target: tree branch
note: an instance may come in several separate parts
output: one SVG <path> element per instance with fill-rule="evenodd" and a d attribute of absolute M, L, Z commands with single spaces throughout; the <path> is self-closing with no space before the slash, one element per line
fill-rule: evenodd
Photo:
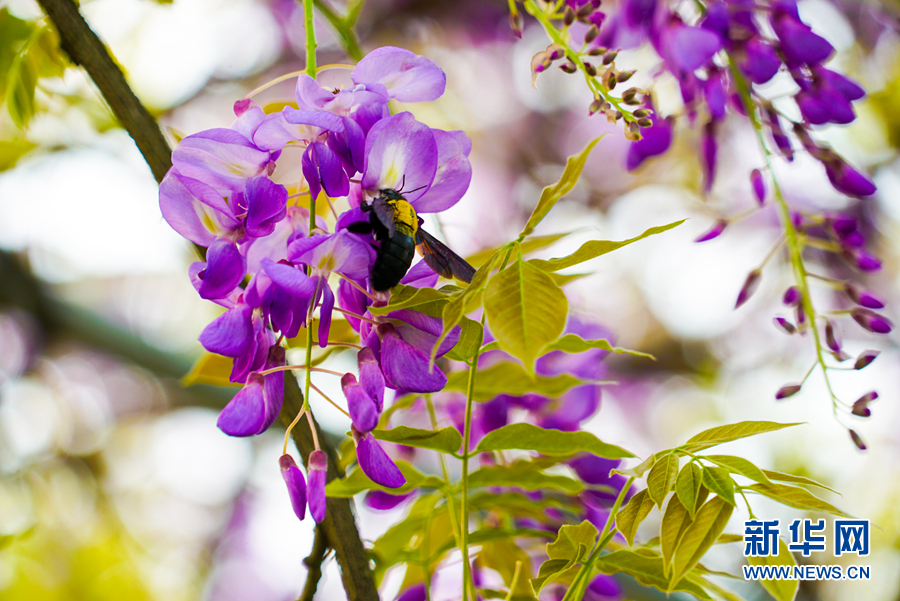
<path fill-rule="evenodd" d="M 59 32 L 61 46 L 69 55 L 73 62 L 84 67 L 123 126 L 134 140 L 158 181 L 162 180 L 171 165 L 171 151 L 154 119 L 133 93 L 120 70 L 100 40 L 85 21 L 72 0 L 37 0 Z M 327 515 L 321 527 L 334 550 L 341 569 L 343 582 L 349 601 L 378 601 L 378 594 L 363 545 L 357 529 L 350 499 L 327 499 Z M 300 410 L 303 399 L 295 378 L 288 374 L 285 380 L 285 400 L 280 419 L 287 425 Z M 307 423 L 303 419 L 291 433 L 305 463 L 314 447 L 312 436 Z M 322 448 L 329 458 L 328 481 L 338 477 L 336 452 L 323 435 L 319 437 Z"/>
<path fill-rule="evenodd" d="M 325 535 L 321 526 L 317 525 L 315 530 L 313 546 L 309 556 L 303 560 L 309 571 L 302 593 L 298 601 L 313 601 L 320 580 L 322 575 L 322 570 L 321 566 L 329 547 L 327 536 Z"/>
<path fill-rule="evenodd" d="M 89 26 L 72 0 L 37 0 L 59 33 L 61 47 L 69 56 L 73 63 L 84 67 L 119 121 L 136 143 L 157 181 L 161 181 L 171 166 L 171 151 L 156 122 L 149 112 L 140 102 L 127 83 L 122 72 L 98 37 Z"/>

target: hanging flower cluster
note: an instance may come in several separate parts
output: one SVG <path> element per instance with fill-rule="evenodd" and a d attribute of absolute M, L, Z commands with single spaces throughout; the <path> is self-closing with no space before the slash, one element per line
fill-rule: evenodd
<path fill-rule="evenodd" d="M 424 392 L 439 390 L 447 380 L 430 358 L 432 347 L 442 329 L 442 322 L 413 311 L 398 311 L 381 318 L 363 316 L 372 302 L 384 303 L 388 294 L 373 291 L 368 281 L 379 250 L 373 234 L 348 227 L 369 220 L 363 205 L 386 190 L 400 190 L 417 213 L 440 212 L 454 205 L 467 189 L 471 178 L 470 139 L 463 133 L 431 129 L 407 112 L 391 115 L 389 101 L 416 102 L 435 100 L 445 92 L 445 73 L 431 61 L 400 48 L 384 47 L 371 53 L 351 71 L 352 87 L 330 91 L 305 74 L 297 78 L 295 105 L 270 115 L 248 98 L 235 103 L 236 120 L 231 127 L 208 130 L 184 138 L 173 153 L 173 166 L 160 186 L 161 214 L 178 233 L 206 250 L 205 261 L 192 264 L 188 273 L 200 296 L 223 306 L 227 310 L 204 329 L 199 340 L 206 350 L 234 359 L 230 380 L 245 386 L 219 414 L 219 429 L 234 437 L 260 434 L 273 424 L 280 412 L 284 394 L 285 340 L 294 337 L 318 315 L 318 344 L 327 347 L 336 298 L 353 326 L 362 330 L 363 348 L 358 354 L 358 377 L 350 372 L 342 378 L 360 467 L 376 482 L 393 489 L 405 483 L 404 477 L 370 434 L 382 410 L 385 387 Z M 286 454 L 280 463 L 296 514 L 303 519 L 307 504 L 315 520 L 324 519 L 326 455 L 318 449 L 309 457 L 308 486 L 294 460 Z M 310 227 L 310 212 L 295 199 L 306 196 L 328 200 L 346 196 L 349 209 L 337 215 L 334 232 L 317 216 Z M 285 163 L 298 164 L 304 178 L 294 195 L 277 179 Z M 442 344 L 438 357 L 450 350 L 458 339 L 458 328 Z M 416 266 L 403 281 L 421 279 L 423 269 Z M 336 294 L 332 287 L 332 274 L 341 278 Z"/>

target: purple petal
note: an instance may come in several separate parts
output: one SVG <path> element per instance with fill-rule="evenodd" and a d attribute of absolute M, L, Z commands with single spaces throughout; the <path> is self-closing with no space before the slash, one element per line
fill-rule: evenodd
<path fill-rule="evenodd" d="M 443 93 L 446 85 L 446 75 L 433 61 L 404 49 L 386 46 L 376 49 L 363 58 L 352 72 L 351 77 L 354 83 L 380 83 L 386 87 L 391 98 L 404 102 L 416 102 L 437 100 Z"/>
<path fill-rule="evenodd" d="M 795 100 L 804 119 L 812 125 L 820 125 L 828 122 L 830 115 L 829 107 L 817 96 L 809 92 L 801 92 L 795 96 Z"/>
<path fill-rule="evenodd" d="M 722 76 L 717 73 L 711 74 L 704 87 L 704 93 L 711 117 L 718 120 L 723 119 L 726 114 L 726 106 L 727 94 Z"/>
<path fill-rule="evenodd" d="M 282 472 L 282 476 L 287 486 L 292 507 L 296 516 L 302 521 L 305 517 L 307 501 L 306 487 L 306 483 L 302 473 L 291 456 L 286 454 L 279 457 L 279 464 Z"/>
<path fill-rule="evenodd" d="M 301 110 L 307 110 L 311 111 L 324 109 L 325 106 L 334 99 L 334 94 L 330 91 L 322 87 L 315 79 L 304 73 L 299 76 L 297 82 L 295 89 L 295 98 Z"/>
<path fill-rule="evenodd" d="M 235 102 L 233 109 L 237 118 L 232 124 L 231 128 L 239 133 L 251 141 L 256 130 L 264 120 L 266 116 L 262 108 L 250 99 L 243 99 Z"/>
<path fill-rule="evenodd" d="M 842 161 L 830 162 L 825 164 L 826 172 L 829 179 L 835 189 L 849 196 L 860 197 L 871 196 L 877 189 L 873 182 L 854 168 Z"/>
<path fill-rule="evenodd" d="M 266 327 L 259 316 L 254 315 L 252 319 L 253 333 L 252 343 L 246 352 L 235 358 L 230 378 L 231 382 L 244 383 L 251 372 L 262 370 L 264 367 L 269 354 L 269 349 L 275 342 L 274 333 Z"/>
<path fill-rule="evenodd" d="M 437 169 L 438 151 L 437 144 L 431 129 L 416 120 L 410 112 L 404 112 L 380 121 L 373 126 L 366 139 L 366 156 L 362 187 L 367 190 L 376 191 L 383 189 L 402 189 L 411 191 L 404 196 L 412 204 L 422 196 L 434 180 Z"/>
<path fill-rule="evenodd" d="M 772 25 L 781 43 L 781 49 L 784 54 L 791 62 L 798 63 L 814 64 L 822 62 L 830 56 L 834 49 L 830 43 L 820 36 L 812 32 L 811 28 L 790 16 L 784 15 L 773 20 Z"/>
<path fill-rule="evenodd" d="M 392 509 L 415 494 L 415 491 L 400 495 L 395 495 L 379 490 L 374 489 L 368 491 L 364 498 L 364 502 L 369 508 L 377 510 L 388 510 Z"/>
<path fill-rule="evenodd" d="M 850 103 L 838 89 L 827 85 L 822 85 L 819 91 L 819 98 L 828 111 L 830 122 L 838 124 L 847 124 L 855 120 L 856 116 Z"/>
<path fill-rule="evenodd" d="M 283 111 L 269 115 L 259 126 L 254 134 L 253 142 L 261 148 L 280 150 L 293 141 L 315 141 L 323 131 L 340 132 L 345 128 L 339 116 L 324 111 L 301 111 L 287 107 Z"/>
<path fill-rule="evenodd" d="M 839 90 L 846 100 L 851 101 L 859 100 L 865 96 L 865 90 L 854 81 L 839 73 L 823 68 L 819 68 L 815 70 L 816 75 L 822 77 L 831 86 Z"/>
<path fill-rule="evenodd" d="M 415 203 L 417 213 L 440 212 L 446 210 L 455 205 L 462 197 L 468 188 L 471 181 L 472 171 L 468 156 L 472 141 L 462 132 L 447 132 L 440 130 L 432 129 L 438 150 L 436 175 L 431 186 Z"/>
<path fill-rule="evenodd" d="M 164 218 L 175 231 L 192 242 L 202 246 L 209 246 L 218 235 L 233 231 L 238 227 L 239 223 L 220 194 L 203 182 L 183 176 L 173 168 L 167 174 L 159 188 L 159 200 L 161 212 Z"/>
<path fill-rule="evenodd" d="M 652 126 L 641 130 L 642 139 L 631 143 L 627 154 L 626 167 L 629 172 L 638 168 L 646 159 L 666 152 L 670 147 L 672 140 L 672 128 L 668 121 L 660 118 L 654 114 L 651 118 L 653 122 Z"/>
<path fill-rule="evenodd" d="M 343 132 L 329 135 L 327 142 L 328 146 L 337 154 L 348 177 L 352 177 L 358 172 L 362 172 L 364 168 L 365 150 L 365 135 L 361 127 L 350 118 L 344 117 L 343 121 L 345 128 Z"/>
<path fill-rule="evenodd" d="M 304 273 L 299 269 L 282 263 L 276 263 L 264 257 L 261 262 L 262 267 L 265 272 L 277 285 L 296 297 L 310 299 L 315 291 L 315 280 Z"/>
<path fill-rule="evenodd" d="M 396 601 L 427 601 L 427 594 L 426 587 L 424 583 L 413 585 L 403 590 L 395 600 Z M 379 491 L 370 491 L 373 492 L 381 492 Z M 381 494 L 387 494 L 386 492 Z"/>
<path fill-rule="evenodd" d="M 200 132 L 184 138 L 172 153 L 173 166 L 184 176 L 199 180 L 217 189 L 243 190 L 245 180 L 261 173 L 270 161 L 271 153 L 259 149 L 249 140 L 239 133 L 230 129 L 218 128 Z"/>
<path fill-rule="evenodd" d="M 207 267 L 200 275 L 202 281 L 198 292 L 202 299 L 218 299 L 227 296 L 243 279 L 246 273 L 246 260 L 231 240 L 221 239 L 212 243 L 207 250 Z"/>
<path fill-rule="evenodd" d="M 343 168 L 340 157 L 326 145 L 320 142 L 316 142 L 307 148 L 310 162 L 315 167 L 317 180 L 328 196 L 333 197 L 339 197 L 349 195 L 349 179 Z M 304 176 L 309 179 L 304 161 Z M 312 184 L 309 188 L 312 192 Z"/>
<path fill-rule="evenodd" d="M 724 230 L 728 223 L 727 220 L 719 219 L 710 229 L 695 240 L 695 242 L 704 242 L 718 237 Z"/>
<path fill-rule="evenodd" d="M 325 453 L 320 450 L 315 450 L 310 454 L 307 473 L 309 481 L 307 491 L 310 514 L 316 522 L 321 522 L 325 519 L 327 501 L 325 491 L 327 476 L 327 459 Z"/>
<path fill-rule="evenodd" d="M 231 436 L 245 437 L 259 434 L 266 430 L 266 405 L 263 392 L 264 378 L 258 374 L 252 373 L 243 389 L 239 391 L 220 413 L 216 425 L 225 433 Z"/>
<path fill-rule="evenodd" d="M 382 341 L 381 356 L 381 364 L 386 383 L 389 387 L 414 392 L 438 392 L 446 385 L 446 377 L 441 370 L 424 355 L 402 339 L 395 332 L 389 332 Z"/>
<path fill-rule="evenodd" d="M 210 352 L 230 357 L 238 357 L 247 351 L 252 344 L 254 336 L 252 321 L 252 308 L 246 305 L 240 305 L 235 308 L 227 311 L 218 317 L 205 328 L 200 335 L 199 340 L 203 347 Z"/>
<path fill-rule="evenodd" d="M 714 182 L 717 168 L 717 156 L 718 146 L 715 135 L 715 121 L 710 121 L 704 129 L 704 133 L 701 142 L 702 157 L 703 159 L 702 164 L 704 172 L 704 183 L 703 188 L 705 193 L 709 193 Z"/>
<path fill-rule="evenodd" d="M 349 413 L 354 427 L 361 433 L 368 433 L 378 425 L 379 412 L 374 400 L 358 382 L 352 373 L 347 373 L 342 378 L 341 383 L 343 392 L 347 400 Z"/>
<path fill-rule="evenodd" d="M 611 576 L 601 574 L 593 578 L 588 586 L 585 597 L 585 601 L 601 601 L 612 600 L 621 598 L 623 592 L 620 584 Z"/>
<path fill-rule="evenodd" d="M 751 178 L 751 183 L 754 194 L 760 206 L 764 205 L 766 197 L 766 193 L 765 182 L 762 173 L 759 169 L 754 169 L 751 173 L 750 180 Z"/>
<path fill-rule="evenodd" d="M 439 279 L 439 275 L 424 261 L 419 261 L 411 267 L 404 277 L 400 281 L 400 283 L 418 288 L 429 287 L 434 287 Z"/>
<path fill-rule="evenodd" d="M 285 371 L 277 371 L 264 376 L 264 385 L 263 389 L 266 412 L 265 424 L 263 425 L 266 429 L 273 424 L 278 417 L 283 403 L 284 395 L 284 385 Z M 276 345 L 270 347 L 265 367 L 267 370 L 277 367 L 284 367 L 286 364 L 286 348 Z"/>
<path fill-rule="evenodd" d="M 338 284 L 337 301 L 340 307 L 358 315 L 363 315 L 367 312 L 369 299 L 358 289 L 342 278 Z M 354 330 L 359 331 L 360 325 L 360 320 L 350 315 L 344 315 Z"/>
<path fill-rule="evenodd" d="M 388 317 L 401 320 L 405 323 L 394 326 L 404 340 L 425 355 L 430 356 L 434 346 L 443 330 L 443 319 L 435 317 L 431 317 L 417 311 L 404 309 L 389 313 Z M 436 357 L 441 357 L 452 349 L 458 341 L 461 331 L 460 327 L 456 326 L 448 334 L 439 348 Z"/>
<path fill-rule="evenodd" d="M 247 203 L 247 209 L 246 230 L 247 234 L 253 237 L 263 237 L 272 233 L 277 223 L 286 217 L 286 206 L 288 195 L 287 189 L 282 185 L 276 184 L 265 176 L 261 175 L 250 179 L 247 183 L 245 190 L 245 196 Z"/>
<path fill-rule="evenodd" d="M 753 83 L 760 84 L 766 83 L 776 75 L 782 63 L 771 46 L 759 37 L 754 37 L 744 46 L 744 59 L 738 63 L 740 67 Z"/>
<path fill-rule="evenodd" d="M 321 281 L 323 295 L 322 302 L 320 306 L 320 319 L 318 328 L 319 344 L 320 348 L 326 348 L 330 329 L 335 298 L 326 278 L 322 278 Z"/>
<path fill-rule="evenodd" d="M 357 444 L 357 458 L 361 469 L 375 483 L 388 488 L 399 488 L 406 483 L 405 478 L 397 467 L 370 433 L 366 433 Z"/>
<path fill-rule="evenodd" d="M 679 71 L 690 72 L 708 63 L 712 58 L 722 47 L 722 39 L 715 33 L 707 29 L 682 25 L 676 25 L 668 29 L 664 37 L 666 57 L 671 63 L 673 67 Z"/>
<path fill-rule="evenodd" d="M 619 465 L 622 461 L 602 458 L 594 455 L 583 455 L 568 463 L 585 483 L 597 485 L 606 484 L 610 479 L 610 471 Z"/>

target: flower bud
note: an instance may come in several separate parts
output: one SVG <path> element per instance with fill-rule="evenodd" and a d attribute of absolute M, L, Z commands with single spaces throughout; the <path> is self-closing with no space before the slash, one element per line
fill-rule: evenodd
<path fill-rule="evenodd" d="M 601 110 L 605 102 L 600 98 L 595 98 L 592 102 L 589 107 L 589 116 L 593 115 Z"/>
<path fill-rule="evenodd" d="M 777 391 L 775 396 L 776 400 L 781 400 L 789 397 L 794 395 L 801 390 L 802 384 L 791 384 L 783 386 Z"/>
<path fill-rule="evenodd" d="M 758 288 L 761 278 L 761 271 L 758 269 L 753 269 L 748 275 L 739 293 L 735 306 L 736 309 L 745 304 Z"/>
<path fill-rule="evenodd" d="M 836 333 L 834 325 L 830 319 L 826 319 L 825 332 L 826 345 L 833 351 L 837 353 L 841 351 L 841 343 L 839 335 Z"/>
<path fill-rule="evenodd" d="M 308 501 L 310 514 L 317 523 L 323 521 L 326 513 L 326 503 L 325 488 L 327 476 L 327 458 L 324 452 L 320 450 L 315 450 L 310 455 L 308 463 L 308 475 L 309 479 L 308 492 Z"/>
<path fill-rule="evenodd" d="M 796 317 L 796 321 L 798 328 L 801 332 L 805 330 L 807 325 L 806 322 L 806 314 L 804 308 L 802 304 L 798 304 L 795 309 Z"/>
<path fill-rule="evenodd" d="M 522 14 L 516 10 L 515 10 L 509 14 L 509 23 L 512 30 L 514 34 L 517 39 L 521 39 L 523 34 L 524 20 Z"/>
<path fill-rule="evenodd" d="M 636 73 L 635 69 L 630 71 L 619 72 L 616 76 L 617 82 L 622 83 L 627 81 Z"/>
<path fill-rule="evenodd" d="M 604 65 L 608 65 L 615 61 L 618 53 L 614 51 L 608 51 L 603 57 L 602 61 Z"/>
<path fill-rule="evenodd" d="M 585 44 L 589 44 L 597 38 L 599 34 L 599 29 L 596 25 L 592 25 L 589 29 L 587 33 L 585 34 L 584 39 Z"/>
<path fill-rule="evenodd" d="M 853 403 L 851 414 L 863 417 L 868 417 L 871 415 L 871 411 L 868 407 L 869 403 L 877 399 L 879 395 L 876 391 L 871 391 L 861 396 L 861 397 Z"/>
<path fill-rule="evenodd" d="M 279 463 L 284 481 L 287 486 L 292 507 L 296 516 L 302 521 L 305 517 L 307 502 L 307 489 L 305 480 L 302 473 L 297 466 L 292 456 L 286 453 L 279 458 Z"/>
<path fill-rule="evenodd" d="M 766 196 L 765 182 L 762 173 L 758 168 L 751 171 L 751 183 L 755 197 L 760 206 L 764 205 Z"/>
<path fill-rule="evenodd" d="M 792 323 L 786 319 L 782 317 L 776 317 L 772 319 L 776 326 L 788 334 L 792 334 L 796 333 L 796 329 Z"/>
<path fill-rule="evenodd" d="M 605 78 L 605 82 L 608 89 L 612 90 L 616 87 L 617 83 L 617 79 L 616 74 L 612 69 L 607 74 Z"/>
<path fill-rule="evenodd" d="M 860 370 L 866 367 L 874 361 L 881 352 L 877 350 L 866 350 L 861 353 L 858 357 L 854 365 L 854 370 Z"/>
<path fill-rule="evenodd" d="M 597 75 L 597 71 L 595 67 L 590 63 L 588 62 L 584 62 L 584 67 L 585 71 L 589 76 L 593 77 Z"/>
<path fill-rule="evenodd" d="M 641 104 L 641 100 L 637 98 L 637 96 L 640 90 L 637 88 L 630 88 L 624 92 L 622 96 L 622 99 L 625 104 L 632 105 L 637 105 Z"/>
<path fill-rule="evenodd" d="M 576 17 L 580 19 L 587 17 L 593 13 L 595 9 L 593 5 L 589 2 L 581 6 L 576 12 Z"/>
<path fill-rule="evenodd" d="M 560 64 L 559 67 L 563 72 L 570 74 L 577 72 L 577 66 L 572 62 L 567 60 L 566 62 Z"/>
<path fill-rule="evenodd" d="M 851 264 L 861 271 L 868 273 L 879 271 L 882 267 L 882 263 L 879 259 L 860 248 L 845 248 L 842 254 Z"/>
<path fill-rule="evenodd" d="M 563 22 L 565 26 L 569 26 L 573 24 L 576 19 L 576 14 L 569 5 L 567 6 L 564 12 Z"/>
<path fill-rule="evenodd" d="M 565 56 L 565 48 L 558 44 L 553 43 L 547 46 L 545 50 L 550 60 L 554 61 Z"/>
<path fill-rule="evenodd" d="M 839 362 L 843 362 L 851 358 L 851 355 L 842 350 L 832 351 L 831 353 L 835 360 Z"/>
<path fill-rule="evenodd" d="M 801 295 L 799 289 L 795 286 L 790 286 L 785 292 L 783 298 L 783 304 L 787 306 L 796 306 L 800 303 Z"/>
<path fill-rule="evenodd" d="M 862 439 L 854 430 L 850 429 L 849 433 L 855 445 L 861 450 L 866 450 L 867 448 L 866 444 Z"/>
<path fill-rule="evenodd" d="M 640 132 L 640 128 L 636 122 L 631 122 L 626 126 L 624 133 L 627 140 L 632 141 L 636 141 L 642 139 Z"/>
<path fill-rule="evenodd" d="M 867 309 L 856 307 L 850 313 L 854 320 L 863 328 L 873 333 L 884 334 L 891 332 L 892 328 L 892 323 L 885 317 L 873 311 Z"/>
<path fill-rule="evenodd" d="M 851 300 L 860 306 L 872 309 L 879 309 L 884 308 L 885 304 L 879 297 L 869 290 L 861 289 L 855 285 L 847 282 L 844 287 L 846 293 Z"/>
<path fill-rule="evenodd" d="M 644 108 L 640 108 L 632 112 L 632 115 L 636 118 L 641 118 L 650 116 L 653 112 L 648 109 Z"/>
<path fill-rule="evenodd" d="M 652 127 L 653 123 L 651 119 L 647 118 L 642 118 L 637 121 L 638 126 L 642 128 L 647 128 Z"/>
<path fill-rule="evenodd" d="M 728 224 L 727 220 L 720 219 L 715 222 L 712 228 L 695 240 L 695 242 L 704 242 L 718 237 L 724 230 Z"/>
<path fill-rule="evenodd" d="M 588 53 L 591 56 L 600 56 L 606 53 L 608 49 L 607 48 L 602 46 L 598 46 L 591 49 Z"/>

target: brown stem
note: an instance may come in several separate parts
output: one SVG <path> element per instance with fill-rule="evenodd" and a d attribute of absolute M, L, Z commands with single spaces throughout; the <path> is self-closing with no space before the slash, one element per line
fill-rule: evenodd
<path fill-rule="evenodd" d="M 157 181 L 161 181 L 171 166 L 171 151 L 156 122 L 149 112 L 140 102 L 127 83 L 121 70 L 112 58 L 106 48 L 84 19 L 72 0 L 37 0 L 58 31 L 62 49 L 68 54 L 73 63 L 84 67 L 119 121 L 136 143 Z"/>
<path fill-rule="evenodd" d="M 67 52 L 73 62 L 84 67 L 123 126 L 136 143 L 158 182 L 162 180 L 171 165 L 171 151 L 156 122 L 130 89 L 121 71 L 101 41 L 84 20 L 72 0 L 38 0 L 59 33 L 61 47 Z M 350 601 L 378 601 L 378 594 L 363 545 L 357 529 L 350 499 L 328 499 L 326 517 L 321 526 L 329 543 L 335 550 L 336 558 L 341 568 L 344 587 Z M 285 377 L 285 401 L 281 416 L 282 423 L 288 424 L 302 407 L 302 394 L 293 375 Z M 291 432 L 305 463 L 314 447 L 311 432 L 306 422 L 301 422 Z M 336 451 L 321 434 L 322 448 L 329 457 L 328 481 L 338 477 Z"/>
<path fill-rule="evenodd" d="M 299 601 L 313 601 L 320 580 L 322 575 L 322 570 L 321 566 L 329 547 L 329 542 L 321 526 L 317 525 L 315 530 L 313 546 L 309 556 L 304 559 L 304 563 L 308 569 L 308 575 L 302 592 Z"/>

